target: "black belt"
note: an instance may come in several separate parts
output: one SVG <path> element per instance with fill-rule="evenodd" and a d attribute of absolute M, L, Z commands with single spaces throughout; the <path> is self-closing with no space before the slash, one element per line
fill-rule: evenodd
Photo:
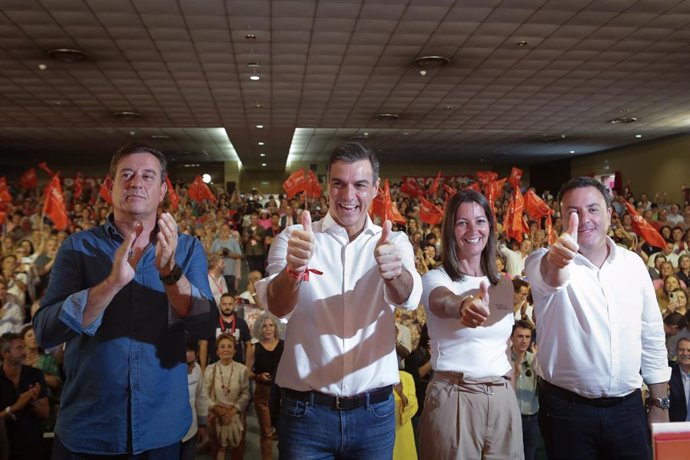
<path fill-rule="evenodd" d="M 641 392 L 640 388 L 622 397 L 610 397 L 588 398 L 575 393 L 552 384 L 545 380 L 540 378 L 539 381 L 539 391 L 547 394 L 551 394 L 567 401 L 598 407 L 609 407 L 620 404 L 629 399 L 636 397 L 642 402 Z"/>
<path fill-rule="evenodd" d="M 298 391 L 287 388 L 282 389 L 283 393 L 290 398 L 305 402 L 312 402 L 317 405 L 324 406 L 336 410 L 349 410 L 366 406 L 368 401 L 370 403 L 379 403 L 387 400 L 392 395 L 392 385 L 390 385 L 352 396 L 335 396 L 322 393 L 315 391 Z"/>

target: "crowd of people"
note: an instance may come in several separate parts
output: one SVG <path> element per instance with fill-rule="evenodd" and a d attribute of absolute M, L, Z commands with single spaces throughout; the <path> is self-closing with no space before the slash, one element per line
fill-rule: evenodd
<path fill-rule="evenodd" d="M 101 197 L 96 186 L 78 191 L 64 187 L 70 225 L 59 231 L 43 215 L 39 193 L 10 185 L 13 201 L 4 203 L 6 218 L 2 225 L 0 290 L 1 420 L 0 458 L 41 458 L 45 453 L 44 432 L 56 432 L 51 448 L 69 459 L 71 454 L 155 452 L 164 459 L 182 442 L 181 458 L 195 458 L 199 441 L 209 445 L 215 458 L 244 458 L 247 410 L 254 406 L 260 427 L 261 459 L 272 458 L 276 439 L 283 459 L 348 448 L 346 455 L 363 458 L 457 458 L 535 458 L 542 419 L 563 401 L 607 406 L 625 397 L 639 402 L 643 379 L 652 398 L 651 418 L 668 403 L 660 385 L 675 378 L 663 370 L 669 364 L 690 371 L 690 203 L 673 203 L 661 192 L 651 200 L 643 193 L 609 191 L 590 182 L 577 183 L 557 197 L 546 189 L 539 194 L 552 212 L 550 229 L 545 219 L 528 220 L 520 238 L 509 237 L 503 226 L 513 191 L 507 183 L 492 203 L 470 187 L 473 179 L 448 179 L 446 187 L 426 197 L 446 211 L 442 223 L 427 223 L 420 198 L 408 195 L 401 183 L 390 184 L 391 198 L 403 219 L 390 223 L 366 216 L 379 187 L 378 161 L 364 146 L 345 146 L 329 161 L 328 192 L 319 198 L 213 189 L 214 199 L 194 200 L 185 184 L 176 184 L 177 206 L 166 200 L 165 161 L 155 150 L 135 144 L 114 156 L 107 185 L 113 203 Z M 611 358 L 592 352 L 593 367 L 577 370 L 581 354 L 620 331 L 625 326 L 631 342 L 616 334 L 617 347 L 642 342 L 636 361 L 617 367 L 622 382 L 610 384 Z M 584 304 L 616 306 L 633 280 L 648 287 L 639 314 L 622 312 L 615 331 L 596 310 L 580 310 Z M 549 432 L 543 434 L 548 455 L 560 458 L 591 434 L 549 425 Z M 665 239 L 665 247 L 654 247 L 638 234 L 625 200 Z M 625 438 L 598 453 L 626 445 L 634 459 L 644 441 Z M 587 347 L 575 332 L 563 332 L 577 324 L 594 326 Z M 687 397 L 671 412 L 671 420 L 687 414 Z M 417 189 L 428 190 L 435 178 L 417 178 Z M 660 333 L 664 363 L 653 360 Z M 337 423 L 346 423 L 351 432 L 339 439 Z M 597 298 L 583 283 L 601 282 Z M 591 274 L 615 270 L 619 273 L 602 280 Z M 619 431 L 641 433 L 640 428 L 621 424 Z M 591 414 L 577 413 L 580 422 Z"/>

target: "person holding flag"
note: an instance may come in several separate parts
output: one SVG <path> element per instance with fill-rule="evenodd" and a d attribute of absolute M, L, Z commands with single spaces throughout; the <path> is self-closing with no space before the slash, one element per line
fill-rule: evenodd
<path fill-rule="evenodd" d="M 580 176 L 565 183 L 557 196 L 567 229 L 550 248 L 538 249 L 527 258 L 526 271 L 533 295 L 535 313 L 541 325 L 537 358 L 540 364 L 539 423 L 548 458 L 569 458 L 646 459 L 650 457 L 648 422 L 669 422 L 668 381 L 670 377 L 662 318 L 651 281 L 644 264 L 638 255 L 617 245 L 607 236 L 612 212 L 611 202 L 607 189 L 595 179 Z M 644 406 L 640 389 L 644 381 L 651 393 Z"/>
<path fill-rule="evenodd" d="M 508 358 L 508 345 L 513 325 L 513 284 L 509 279 L 500 276 L 496 267 L 496 232 L 490 204 L 484 196 L 475 190 L 465 189 L 453 196 L 446 207 L 442 228 L 442 266 L 424 274 L 422 302 L 425 308 L 432 353 L 431 362 L 434 375 L 427 388 L 425 404 L 419 425 L 420 433 L 420 459 L 443 459 L 524 458 L 520 412 L 511 383 L 512 366 Z"/>
<path fill-rule="evenodd" d="M 310 213 L 305 210 L 300 216 L 301 225 L 290 226 L 274 239 L 268 258 L 269 277 L 257 283 L 257 293 L 273 315 L 288 319 L 284 350 L 275 380 L 282 390 L 279 441 L 281 458 L 294 459 L 332 456 L 352 458 L 392 458 L 395 437 L 395 406 L 392 387 L 399 381 L 394 332 L 394 308 L 413 310 L 418 306 L 421 290 L 421 279 L 417 273 L 411 244 L 404 233 L 391 231 L 391 222 L 386 220 L 381 227 L 374 224 L 368 214 L 379 185 L 379 162 L 372 150 L 359 143 L 345 143 L 333 151 L 328 162 L 328 179 L 329 211 L 322 220 L 312 224 Z"/>

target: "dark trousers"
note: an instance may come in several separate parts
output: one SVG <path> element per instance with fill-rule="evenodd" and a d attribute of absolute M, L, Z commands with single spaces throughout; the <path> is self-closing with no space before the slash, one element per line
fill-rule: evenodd
<path fill-rule="evenodd" d="M 165 447 L 152 450 L 135 455 L 131 454 L 111 455 L 85 454 L 69 451 L 56 436 L 54 440 L 53 447 L 52 460 L 179 460 L 180 456 L 180 442 Z"/>
<path fill-rule="evenodd" d="M 650 456 L 649 433 L 647 425 L 646 412 L 639 390 L 620 398 L 589 399 L 541 381 L 539 391 L 539 424 L 549 459 L 631 459 L 648 460 Z"/>
<path fill-rule="evenodd" d="M 538 422 L 538 413 L 531 415 L 521 415 L 522 425 L 523 440 L 525 460 L 536 460 L 536 455 L 539 439 L 539 434 L 540 434 Z"/>

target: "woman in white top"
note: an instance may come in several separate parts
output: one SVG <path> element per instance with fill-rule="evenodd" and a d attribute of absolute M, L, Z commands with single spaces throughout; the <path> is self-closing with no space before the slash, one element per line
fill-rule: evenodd
<path fill-rule="evenodd" d="M 433 378 L 428 388 L 420 426 L 420 458 L 425 459 L 523 458 L 523 452 L 520 414 L 510 379 L 511 365 L 508 359 L 508 343 L 513 323 L 513 287 L 509 279 L 499 277 L 496 266 L 496 247 L 495 228 L 488 202 L 483 195 L 471 190 L 462 190 L 452 197 L 446 208 L 442 229 L 442 265 L 423 276 L 424 292 L 422 298 L 427 314 L 427 325 L 431 339 Z"/>

